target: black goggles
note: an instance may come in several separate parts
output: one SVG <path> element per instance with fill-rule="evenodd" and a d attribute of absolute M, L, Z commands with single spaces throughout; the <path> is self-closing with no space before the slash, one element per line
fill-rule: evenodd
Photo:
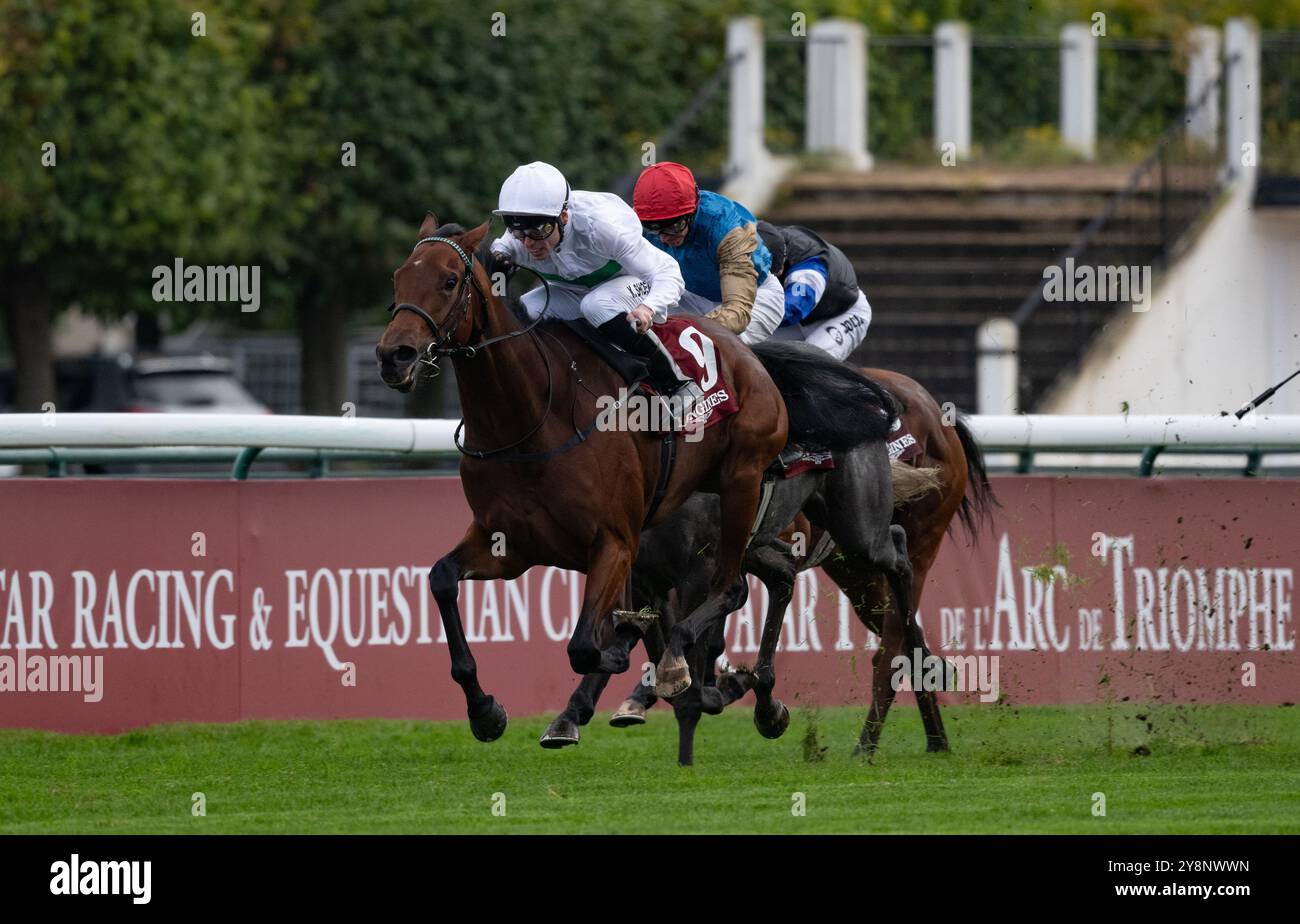
<path fill-rule="evenodd" d="M 685 233 L 689 227 L 693 218 L 694 213 L 670 219 L 650 221 L 642 221 L 644 230 L 652 234 L 665 234 L 671 236 L 675 236 Z"/>
<path fill-rule="evenodd" d="M 555 219 L 538 218 L 531 216 L 512 216 L 506 218 L 505 222 L 508 230 L 516 240 L 522 240 L 526 237 L 538 241 L 544 240 L 552 234 L 558 223 Z"/>

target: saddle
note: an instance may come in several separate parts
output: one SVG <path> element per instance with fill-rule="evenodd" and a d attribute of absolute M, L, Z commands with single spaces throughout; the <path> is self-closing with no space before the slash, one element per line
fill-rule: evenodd
<path fill-rule="evenodd" d="M 560 321 L 581 338 L 611 367 L 622 377 L 629 388 L 639 385 L 648 375 L 647 365 L 643 360 L 612 345 L 585 319 L 570 320 L 566 319 Z"/>

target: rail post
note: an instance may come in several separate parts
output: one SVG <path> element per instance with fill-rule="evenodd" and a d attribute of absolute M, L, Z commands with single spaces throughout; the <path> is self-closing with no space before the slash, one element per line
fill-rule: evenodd
<path fill-rule="evenodd" d="M 1097 43 L 1088 24 L 1072 23 L 1062 27 L 1060 61 L 1061 82 L 1060 101 L 1060 131 L 1063 143 L 1091 161 L 1095 155 L 1097 103 Z"/>
<path fill-rule="evenodd" d="M 943 152 L 945 144 L 952 143 L 957 159 L 969 158 L 971 142 L 971 41 L 969 25 L 958 21 L 944 21 L 936 26 L 934 33 L 934 144 L 936 151 Z"/>
<path fill-rule="evenodd" d="M 812 25 L 808 38 L 805 105 L 807 110 L 805 146 L 809 152 L 829 154 L 841 160 L 846 167 L 856 170 L 870 170 L 872 161 L 867 148 L 867 30 L 861 23 L 840 19 L 827 19 Z"/>

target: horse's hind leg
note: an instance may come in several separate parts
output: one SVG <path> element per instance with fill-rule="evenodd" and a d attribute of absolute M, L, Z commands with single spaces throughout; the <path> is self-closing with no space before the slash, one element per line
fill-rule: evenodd
<path fill-rule="evenodd" d="M 779 738 L 789 726 L 789 709 L 779 700 L 772 696 L 775 685 L 774 659 L 785 615 L 792 597 L 797 572 L 793 562 L 773 545 L 751 551 L 747 561 L 748 569 L 762 581 L 769 591 L 769 606 L 765 615 L 758 659 L 755 665 L 752 683 L 756 699 L 754 722 L 760 734 L 767 739 Z"/>
<path fill-rule="evenodd" d="M 933 691 L 923 689 L 914 692 L 927 738 L 927 752 L 945 752 L 949 750 L 949 744 L 943 724 L 937 694 Z M 925 641 L 923 628 L 914 616 L 909 623 L 903 635 L 908 647 L 914 653 L 919 649 L 923 659 L 927 659 L 932 655 Z M 919 600 L 919 589 L 924 586 L 925 574 L 913 571 L 914 606 Z"/>
<path fill-rule="evenodd" d="M 679 750 L 678 763 L 682 766 L 691 766 L 694 762 L 694 743 L 696 730 L 702 713 L 716 714 L 722 710 L 721 698 L 715 687 L 706 687 L 701 679 L 707 672 L 706 661 L 711 656 L 707 646 L 697 645 L 689 654 L 690 667 L 695 676 L 701 680 L 671 700 L 679 731 Z"/>
<path fill-rule="evenodd" d="M 919 648 L 922 663 L 931 656 L 921 624 L 913 616 L 905 629 L 901 623 L 900 618 L 885 586 L 878 579 L 872 585 L 857 611 L 861 620 L 880 635 L 882 646 L 906 655 L 910 659 L 915 658 Z M 926 735 L 927 752 L 943 752 L 950 749 L 942 721 L 938 698 L 936 692 L 923 689 L 913 691 Z M 914 594 L 923 586 L 924 576 L 914 572 L 912 585 Z M 872 711 L 878 713 L 883 723 L 883 716 L 888 710 L 887 704 L 882 711 L 876 710 L 874 697 Z M 874 740 L 879 738 L 879 730 L 877 726 Z"/>

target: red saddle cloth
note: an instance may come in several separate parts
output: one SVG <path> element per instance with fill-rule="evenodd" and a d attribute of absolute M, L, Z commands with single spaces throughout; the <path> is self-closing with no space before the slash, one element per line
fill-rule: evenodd
<path fill-rule="evenodd" d="M 665 322 L 652 325 L 654 332 L 665 345 L 681 371 L 691 379 L 699 389 L 700 395 L 693 410 L 686 414 L 686 430 L 707 429 L 739 410 L 736 395 L 723 375 L 715 345 L 708 334 L 693 324 L 689 316 L 670 316 Z M 654 389 L 644 382 L 642 388 L 653 395 Z"/>
<path fill-rule="evenodd" d="M 833 470 L 835 466 L 832 453 L 826 450 L 806 449 L 796 458 L 784 464 L 780 473 L 783 479 L 792 478 L 810 471 L 823 470 Z"/>
<path fill-rule="evenodd" d="M 922 449 L 919 443 L 911 433 L 905 421 L 900 416 L 887 439 L 887 449 L 891 461 L 907 462 L 921 455 Z"/>
<path fill-rule="evenodd" d="M 817 449 L 805 449 L 801 454 L 790 460 L 782 459 L 782 464 L 778 467 L 781 478 L 792 478 L 810 471 L 825 470 L 834 470 L 835 464 L 831 452 Z M 887 443 L 887 450 L 891 461 L 907 462 L 921 455 L 922 448 L 910 431 L 903 420 L 899 418 L 889 436 Z"/>

